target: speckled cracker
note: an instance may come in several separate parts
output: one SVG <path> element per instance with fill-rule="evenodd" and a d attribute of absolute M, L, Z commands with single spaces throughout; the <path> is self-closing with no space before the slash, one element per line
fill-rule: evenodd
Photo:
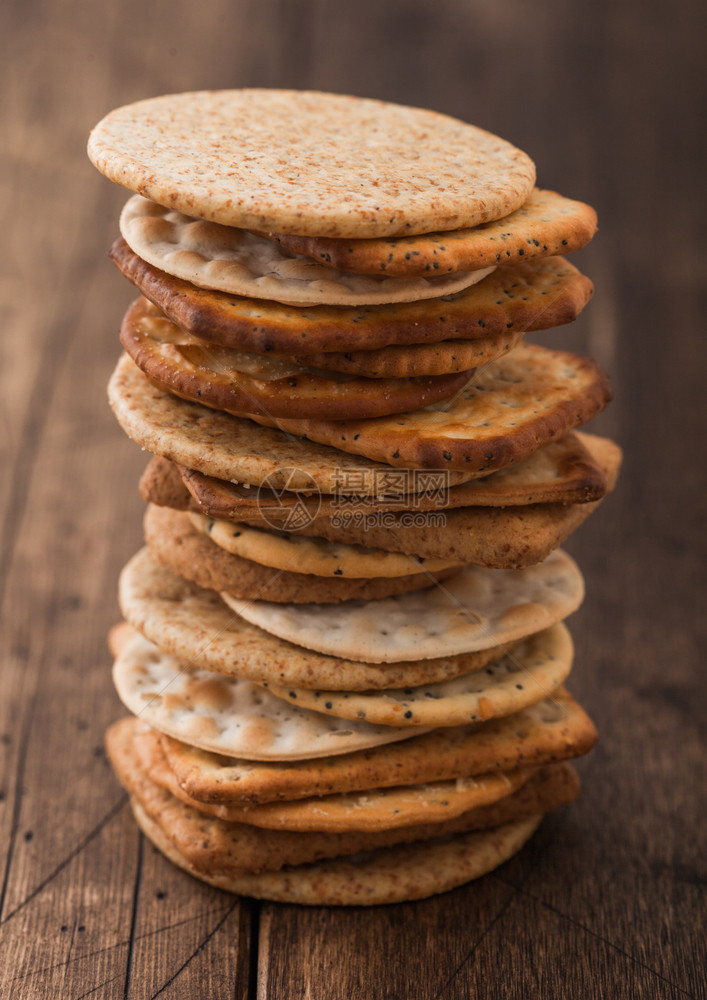
<path fill-rule="evenodd" d="M 327 421 L 280 419 L 273 421 L 260 415 L 253 419 L 318 442 L 399 467 L 467 469 L 480 473 L 493 471 L 523 459 L 539 447 L 594 418 L 612 398 L 607 378 L 591 359 L 523 343 L 508 354 L 475 374 L 466 387 L 451 401 L 409 413 L 363 421 Z"/>
<path fill-rule="evenodd" d="M 500 267 L 481 282 L 455 294 L 409 304 L 348 307 L 318 306 L 299 308 L 199 288 L 156 269 L 134 254 L 123 240 L 117 240 L 111 248 L 111 257 L 119 270 L 180 327 L 210 342 L 252 351 L 299 357 L 333 352 L 361 354 L 391 346 L 429 345 L 454 340 L 474 341 L 545 329 L 570 322 L 579 314 L 592 295 L 593 283 L 566 260 L 558 257 Z M 335 363 L 316 361 L 322 367 L 335 368 Z"/>
<path fill-rule="evenodd" d="M 176 659 L 136 633 L 114 662 L 113 679 L 118 695 L 125 706 L 147 724 L 163 733 L 211 752 L 259 760 L 293 760 L 339 754 L 408 737 L 409 731 L 335 719 L 310 710 L 294 708 L 250 681 L 197 668 Z"/>
<path fill-rule="evenodd" d="M 327 541 L 322 538 L 308 538 L 298 533 L 278 532 L 248 525 L 209 518 L 196 513 L 189 513 L 189 518 L 192 525 L 219 547 L 232 554 L 277 569 L 290 570 L 296 566 L 297 572 L 332 579 L 352 579 L 405 576 L 418 573 L 422 569 L 430 573 L 457 565 L 455 560 L 428 560 L 421 556 L 409 555 L 356 545 Z"/>
<path fill-rule="evenodd" d="M 263 601 L 244 601 L 225 595 L 224 600 L 246 620 L 290 642 L 333 655 L 373 662 L 390 663 L 417 657 L 436 657 L 502 645 L 508 641 L 540 631 L 563 619 L 578 608 L 584 596 L 583 578 L 574 561 L 563 551 L 557 550 L 542 563 L 523 570 L 491 570 L 468 566 L 435 588 L 375 601 L 352 601 L 336 606 L 274 604 Z"/>
<path fill-rule="evenodd" d="M 535 184 L 533 161 L 511 144 L 480 129 L 435 112 L 368 99 L 306 91 L 252 89 L 174 94 L 143 101 L 113 110 L 92 131 L 87 150 L 94 165 L 110 179 L 159 203 L 221 224 L 265 231 L 351 237 L 394 236 L 471 226 L 508 215 L 526 201 Z"/>
<path fill-rule="evenodd" d="M 127 352 L 154 385 L 182 397 L 219 410 L 290 417 L 321 417 L 329 419 L 349 419 L 353 417 L 371 417 L 401 412 L 448 399 L 464 386 L 473 373 L 469 371 L 448 375 L 414 378 L 373 379 L 311 369 L 270 355 L 257 354 L 205 343 L 182 331 L 145 298 L 139 298 L 129 308 L 121 324 L 120 341 Z"/>
<path fill-rule="evenodd" d="M 264 484 L 270 489 L 300 490 L 304 492 L 345 493 L 360 495 L 378 495 L 388 493 L 390 466 L 349 455 L 331 447 L 318 445 L 273 429 L 260 427 L 251 420 L 236 417 L 179 399 L 154 387 L 125 354 L 120 360 L 109 382 L 108 396 L 115 415 L 126 434 L 144 449 L 216 478 L 252 485 Z M 474 477 L 473 470 L 449 473 L 449 484 L 453 485 Z M 420 482 L 420 489 L 427 488 Z"/>
<path fill-rule="evenodd" d="M 596 212 L 586 204 L 568 199 L 552 191 L 535 189 L 522 206 L 504 218 L 472 228 L 393 239 L 349 240 L 264 234 L 294 252 L 307 255 L 330 266 L 363 273 L 382 273 L 399 276 L 446 273 L 477 268 L 514 259 L 524 260 L 569 253 L 585 246 L 596 232 L 597 225 Z"/>
<path fill-rule="evenodd" d="M 402 576 L 364 578 L 322 577 L 270 567 L 229 553 L 215 544 L 192 525 L 187 514 L 167 508 L 149 507 L 144 519 L 145 539 L 153 556 L 174 573 L 191 580 L 201 586 L 248 600 L 266 600 L 288 603 L 316 603 L 324 605 L 357 599 L 366 600 L 427 588 L 455 572 L 455 566 L 428 571 L 418 564 L 419 572 Z M 297 566 L 293 557 L 290 566 Z"/>
<path fill-rule="evenodd" d="M 162 271 L 200 287 L 222 291 L 229 294 L 299 306 L 320 305 L 350 306 L 416 301 L 450 294 L 481 281 L 495 265 L 476 271 L 459 271 L 452 274 L 398 278 L 385 275 L 364 275 L 338 270 L 290 252 L 276 243 L 247 231 L 195 218 L 135 196 L 125 206 L 120 219 L 121 234 L 132 250 L 141 258 Z"/>
<path fill-rule="evenodd" d="M 597 733 L 592 721 L 566 690 L 560 688 L 549 698 L 512 715 L 464 726 L 438 729 L 402 742 L 327 759 L 287 763 L 246 761 L 211 754 L 165 736 L 161 737 L 162 748 L 178 782 L 191 797 L 214 803 L 254 804 L 354 792 L 363 790 L 469 777 L 494 770 L 509 771 L 525 764 L 539 765 L 582 755 L 596 745 Z"/>
<path fill-rule="evenodd" d="M 535 772 L 536 768 L 526 767 L 507 773 L 498 771 L 474 777 L 387 789 L 369 789 L 364 792 L 330 796 L 290 802 L 254 806 L 201 802 L 189 796 L 180 786 L 164 755 L 160 734 L 134 719 L 126 721 L 126 726 L 132 725 L 132 737 L 136 753 L 147 777 L 181 801 L 203 812 L 228 822 L 244 823 L 264 829 L 335 832 L 390 830 L 397 827 L 440 822 L 454 818 L 470 810 L 495 802 L 519 789 Z"/>
<path fill-rule="evenodd" d="M 573 657 L 573 647 L 569 631 L 561 622 L 527 638 L 506 655 L 479 671 L 440 683 L 394 690 L 349 693 L 301 689 L 293 690 L 281 685 L 268 684 L 269 691 L 293 704 L 340 717 L 399 727 L 412 726 L 438 727 L 455 726 L 513 714 L 550 696 L 566 679 L 571 669 Z"/>
<path fill-rule="evenodd" d="M 175 575 L 155 560 L 147 550 L 141 550 L 125 567 L 120 579 L 120 605 L 126 620 L 159 646 L 178 658 L 213 671 L 246 678 L 262 684 L 269 682 L 330 689 L 363 690 L 414 685 L 436 681 L 480 669 L 502 654 L 494 647 L 472 653 L 421 659 L 415 655 L 406 662 L 382 665 L 348 660 L 320 654 L 286 642 L 249 623 L 229 609 L 215 592 L 203 589 L 183 578 Z M 503 642 L 503 652 L 514 644 Z"/>
<path fill-rule="evenodd" d="M 621 459 L 621 449 L 608 439 L 578 432 L 540 448 L 523 461 L 479 479 L 444 490 L 409 495 L 404 492 L 408 477 L 403 480 L 403 493 L 382 498 L 360 497 L 356 502 L 361 513 L 406 510 L 424 511 L 463 507 L 501 507 L 524 506 L 540 503 L 585 503 L 597 500 L 606 494 L 608 486 L 605 470 L 618 467 Z M 283 491 L 279 493 L 225 482 L 177 465 L 156 456 L 151 460 L 141 480 L 140 493 L 145 501 L 184 510 L 188 509 L 226 520 L 264 520 L 263 511 L 268 511 L 268 524 L 281 524 L 302 510 L 305 521 L 341 513 L 345 506 L 340 497 L 322 494 L 310 496 Z"/>

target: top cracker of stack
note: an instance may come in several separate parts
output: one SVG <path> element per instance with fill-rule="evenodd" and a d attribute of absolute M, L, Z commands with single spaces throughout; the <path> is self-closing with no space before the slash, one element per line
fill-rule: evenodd
<path fill-rule="evenodd" d="M 545 775 L 540 766 L 587 751 L 594 740 L 592 723 L 558 686 L 571 666 L 571 644 L 559 621 L 581 601 L 581 576 L 561 553 L 542 570 L 565 595 L 548 619 L 542 600 L 513 606 L 512 589 L 530 586 L 521 575 L 502 585 L 496 570 L 531 574 L 613 487 L 620 453 L 610 441 L 572 433 L 610 400 L 607 379 L 590 360 L 521 343 L 522 334 L 570 322 L 588 302 L 593 286 L 563 256 L 587 243 L 597 226 L 590 207 L 535 187 L 535 169 L 526 154 L 486 132 L 439 114 L 368 100 L 316 93 L 248 90 L 171 95 L 111 112 L 90 135 L 89 155 L 101 172 L 137 193 L 126 205 L 111 257 L 143 295 L 126 314 L 120 337 L 126 352 L 111 380 L 110 401 L 127 434 L 156 456 L 143 479 L 148 549 L 127 566 L 120 589 L 124 614 L 154 645 L 133 636 L 116 643 L 116 685 L 126 704 L 155 728 L 124 721 L 109 734 L 111 756 L 144 830 L 172 860 L 212 883 L 254 895 L 307 902 L 382 902 L 431 894 L 487 871 L 519 848 L 544 811 L 574 797 L 577 783 L 559 763 Z M 426 651 L 389 656 L 374 630 L 388 614 L 404 631 L 425 612 L 426 601 L 396 605 L 394 595 L 430 586 L 468 564 L 480 567 L 449 585 L 465 595 L 488 591 L 501 629 L 444 657 L 433 639 Z M 242 739 L 255 717 L 251 700 L 276 707 L 297 700 L 314 729 L 347 720 L 347 739 L 300 771 L 291 753 L 286 791 L 272 792 L 277 754 Z M 444 793 L 438 825 L 417 826 L 408 802 L 406 834 L 394 833 L 398 802 L 378 802 L 396 773 L 398 739 L 409 740 L 408 761 L 431 753 L 432 766 L 397 780 L 421 794 L 426 816 Z M 506 719 L 517 721 L 483 763 L 417 747 L 426 721 L 451 736 L 472 721 L 474 747 Z M 266 825 L 270 799 L 305 799 L 305 826 L 293 801 L 278 818 L 280 842 L 253 852 L 244 829 Z M 451 782 L 498 768 L 505 788 L 465 798 L 450 821 Z M 249 759 L 264 760 L 249 799 L 212 773 L 228 761 L 231 772 Z M 362 777 L 355 750 L 340 758 L 347 779 L 327 786 L 331 757 L 349 746 L 375 746 L 380 763 Z M 340 841 L 317 794 L 366 792 L 346 814 Z M 226 733 L 242 729 L 234 743 L 203 739 L 214 717 L 200 717 L 195 692 L 208 689 Z M 389 516 L 385 524 L 341 518 L 341 498 Z M 521 717 L 547 693 L 545 715 L 523 744 Z M 405 524 L 405 512 L 444 509 L 445 525 Z M 381 831 L 378 841 L 360 835 L 363 800 Z M 513 644 L 548 624 L 551 637 L 512 653 Z M 187 678 L 170 711 L 158 690 Z M 298 536 L 282 538 L 272 527 L 292 526 L 292 510 L 299 511 Z M 349 636 L 343 651 L 319 644 L 324 634 Z M 553 737 L 552 706 L 573 732 Z M 318 605 L 339 601 L 345 617 L 327 618 Z M 443 472 L 446 490 L 431 489 L 425 470 Z M 529 698 L 517 675 L 525 673 L 538 694 Z M 358 617 L 351 598 L 369 600 Z M 370 848 L 353 866 L 344 857 Z"/>

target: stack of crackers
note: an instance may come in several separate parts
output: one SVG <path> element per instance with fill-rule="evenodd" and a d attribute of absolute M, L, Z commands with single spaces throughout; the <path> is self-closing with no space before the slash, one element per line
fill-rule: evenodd
<path fill-rule="evenodd" d="M 376 101 L 310 92 L 248 90 L 171 95 L 120 108 L 98 123 L 88 151 L 98 170 L 134 192 L 123 211 L 111 259 L 140 292 L 121 324 L 122 356 L 109 384 L 110 403 L 125 433 L 153 456 L 139 485 L 147 506 L 144 547 L 125 567 L 119 585 L 124 622 L 111 631 L 115 687 L 131 714 L 108 730 L 108 751 L 143 831 L 174 863 L 214 886 L 255 897 L 311 904 L 371 904 L 423 898 L 485 874 L 519 850 L 545 813 L 573 800 L 580 786 L 568 760 L 588 751 L 596 739 L 594 725 L 564 687 L 574 655 L 566 620 L 584 598 L 581 571 L 559 547 L 615 484 L 621 454 L 613 442 L 578 430 L 610 401 L 607 379 L 591 360 L 528 343 L 524 335 L 573 321 L 592 295 L 592 284 L 565 257 L 591 240 L 597 221 L 590 207 L 536 187 L 532 160 L 507 142 L 447 116 Z"/>

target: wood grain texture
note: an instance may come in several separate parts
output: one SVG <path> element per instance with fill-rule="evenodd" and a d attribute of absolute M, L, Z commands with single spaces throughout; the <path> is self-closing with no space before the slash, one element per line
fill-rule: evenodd
<path fill-rule="evenodd" d="M 699 649 L 704 636 L 705 344 L 703 165 L 705 74 L 700 48 L 700 5 L 690 0 L 676 13 L 656 0 L 557 6 L 549 0 L 465 3 L 461 0 L 360 0 L 354 5 L 308 0 L 158 0 L 151 4 L 88 5 L 78 0 L 12 0 L 0 8 L 3 240 L 0 245 L 1 515 L 0 828 L 0 997 L 210 998 L 391 997 L 704 997 L 704 792 L 704 681 Z M 587 576 L 588 598 L 571 622 L 579 655 L 570 687 L 600 726 L 600 744 L 580 768 L 585 790 L 576 805 L 547 820 L 522 854 L 478 883 L 421 903 L 368 910 L 308 909 L 242 901 L 209 889 L 174 869 L 141 838 L 102 751 L 103 729 L 122 712 L 110 684 L 105 632 L 117 616 L 116 574 L 140 541 L 141 505 L 135 487 L 146 458 L 121 434 L 105 403 L 105 383 L 118 353 L 117 326 L 132 293 L 105 259 L 126 194 L 98 176 L 83 154 L 88 130 L 108 109 L 128 101 L 169 91 L 243 85 L 311 87 L 404 101 L 454 114 L 508 137 L 535 157 L 540 184 L 597 206 L 601 232 L 575 260 L 596 282 L 596 297 L 573 327 L 537 335 L 538 343 L 592 354 L 612 376 L 617 400 L 593 426 L 623 443 L 627 458 L 620 488 L 569 543 Z"/>

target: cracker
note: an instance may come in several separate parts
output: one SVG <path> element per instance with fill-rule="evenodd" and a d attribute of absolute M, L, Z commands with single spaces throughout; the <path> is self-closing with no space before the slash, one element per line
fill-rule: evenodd
<path fill-rule="evenodd" d="M 422 659 L 415 657 L 405 662 L 385 665 L 347 660 L 320 654 L 286 642 L 247 622 L 229 609 L 215 592 L 202 589 L 182 577 L 176 576 L 152 557 L 148 550 L 141 550 L 125 567 L 120 579 L 120 602 L 123 613 L 130 623 L 167 652 L 196 666 L 262 683 L 280 683 L 303 687 L 352 690 L 391 688 L 432 682 L 478 670 L 513 646 L 512 640 L 504 641 L 500 650 L 492 646 L 476 652 Z"/>
<path fill-rule="evenodd" d="M 344 753 L 409 737 L 409 731 L 339 720 L 305 709 L 294 708 L 252 682 L 200 669 L 176 659 L 136 633 L 114 661 L 113 678 L 118 695 L 125 706 L 143 721 L 163 733 L 208 751 L 255 760 L 296 760 Z"/>
<path fill-rule="evenodd" d="M 163 751 L 176 779 L 187 794 L 204 802 L 242 805 L 295 800 L 311 797 L 469 777 L 494 770 L 509 771 L 521 766 L 546 764 L 585 754 L 596 744 L 597 734 L 591 719 L 565 689 L 559 687 L 551 697 L 512 715 L 463 726 L 438 729 L 402 742 L 326 759 L 287 763 L 238 760 L 206 752 L 165 736 L 160 737 Z"/>
<path fill-rule="evenodd" d="M 479 671 L 436 684 L 373 692 L 354 692 L 292 689 L 279 685 L 268 684 L 269 691 L 293 704 L 340 717 L 399 727 L 440 727 L 455 726 L 513 714 L 550 696 L 566 679 L 571 669 L 573 657 L 573 647 L 569 631 L 561 622 L 524 640 L 511 652 Z"/>
<path fill-rule="evenodd" d="M 158 269 L 197 286 L 246 297 L 277 302 L 298 307 L 321 304 L 354 306 L 416 301 L 450 294 L 481 281 L 496 265 L 476 271 L 459 271 L 452 274 L 398 278 L 381 275 L 364 275 L 338 270 L 287 251 L 278 244 L 248 231 L 203 220 L 160 205 L 135 195 L 124 207 L 120 220 L 121 235 L 139 257 Z"/>
<path fill-rule="evenodd" d="M 503 218 L 471 228 L 392 239 L 346 240 L 324 237 L 312 238 L 290 235 L 264 234 L 294 252 L 306 255 L 334 267 L 362 273 L 382 273 L 399 276 L 446 273 L 477 268 L 513 259 L 529 259 L 569 253 L 585 246 L 597 230 L 596 214 L 590 206 L 564 197 L 555 192 L 535 188 L 521 207 Z"/>
<path fill-rule="evenodd" d="M 120 337 L 123 347 L 154 385 L 186 399 L 229 412 L 260 413 L 273 416 L 343 419 L 393 414 L 448 399 L 464 386 L 474 372 L 416 378 L 395 378 L 379 380 L 316 370 L 274 357 L 206 344 L 175 326 L 149 301 L 140 297 L 128 310 L 122 322 Z"/>
<path fill-rule="evenodd" d="M 502 645 L 506 642 L 535 633 L 565 618 L 579 607 L 584 595 L 583 579 L 574 561 L 561 550 L 556 550 L 543 563 L 521 570 L 491 570 L 468 566 L 435 588 L 374 601 L 352 601 L 336 606 L 274 604 L 263 601 L 244 601 L 223 594 L 225 602 L 246 620 L 290 642 L 331 655 L 379 663 L 449 655 Z"/>
<path fill-rule="evenodd" d="M 396 493 L 381 498 L 361 496 L 351 500 L 362 513 L 439 510 L 461 507 L 508 507 L 547 503 L 585 503 L 600 499 L 608 491 L 607 470 L 619 468 L 622 453 L 613 441 L 577 431 L 539 449 L 523 461 L 476 480 L 446 489 L 410 494 L 404 492 L 413 478 L 398 470 L 393 475 L 403 477 Z M 151 459 L 141 481 L 140 492 L 145 501 L 176 509 L 191 510 L 222 520 L 262 520 L 270 526 L 298 518 L 300 532 L 306 521 L 338 514 L 347 509 L 348 501 L 340 496 L 320 494 L 311 496 L 283 491 L 277 492 L 225 482 L 179 466 L 159 457 Z"/>
<path fill-rule="evenodd" d="M 217 520 L 190 512 L 189 519 L 193 527 L 227 552 L 269 567 L 286 570 L 296 565 L 298 573 L 338 579 L 389 578 L 418 573 L 422 567 L 429 573 L 459 565 L 457 561 L 430 559 L 356 545 L 327 541 L 320 537 L 308 538 L 301 535 L 262 529 L 245 524 Z"/>
<path fill-rule="evenodd" d="M 119 361 L 108 385 L 109 400 L 116 418 L 127 435 L 144 449 L 216 478 L 248 484 L 264 484 L 270 489 L 300 490 L 304 492 L 345 493 L 360 495 L 378 495 L 388 493 L 390 466 L 349 455 L 331 447 L 318 445 L 273 429 L 260 427 L 251 420 L 236 417 L 179 399 L 154 387 L 125 354 Z M 449 486 L 465 481 L 476 474 L 471 470 L 449 473 Z M 426 488 L 421 480 L 420 489 Z"/>
<path fill-rule="evenodd" d="M 456 781 L 441 781 L 412 786 L 384 789 L 369 789 L 364 792 L 257 806 L 244 806 L 204 803 L 192 798 L 181 788 L 167 762 L 161 746 L 160 734 L 132 719 L 135 752 L 147 777 L 181 801 L 203 812 L 228 822 L 243 823 L 265 829 L 297 831 L 347 832 L 388 830 L 399 827 L 440 822 L 455 818 L 465 812 L 495 802 L 519 789 L 535 772 L 536 768 L 526 767 L 509 773 L 497 772 Z"/>
<path fill-rule="evenodd" d="M 192 525 L 187 514 L 167 508 L 148 507 L 144 522 L 146 541 L 151 554 L 174 573 L 207 588 L 248 600 L 267 600 L 285 603 L 315 603 L 324 605 L 357 599 L 366 600 L 427 588 L 454 572 L 457 564 L 453 561 L 450 568 L 418 572 L 404 576 L 349 579 L 342 577 L 324 578 L 297 572 L 277 569 L 231 554 L 215 544 Z M 292 559 L 290 565 L 297 565 Z"/>
<path fill-rule="evenodd" d="M 410 847 L 387 849 L 354 861 L 323 862 L 300 868 L 290 868 L 278 873 L 245 874 L 237 876 L 217 870 L 204 871 L 196 868 L 165 834 L 162 827 L 146 813 L 137 801 L 130 799 L 136 821 L 147 838 L 176 866 L 214 887 L 236 894 L 290 904 L 308 905 L 365 906 L 397 903 L 421 899 L 447 891 L 487 874 L 518 852 L 536 829 L 543 815 L 538 814 L 491 829 L 458 837 L 435 844 L 423 843 Z"/>
<path fill-rule="evenodd" d="M 409 468 L 446 468 L 452 470 L 469 469 L 481 474 L 515 463 L 550 441 L 562 436 L 596 416 L 612 399 L 608 379 L 591 359 L 523 343 L 508 354 L 480 371 L 452 401 L 409 413 L 363 421 L 324 421 L 254 417 L 258 422 L 276 426 L 285 431 L 390 465 Z"/>
<path fill-rule="evenodd" d="M 335 352 L 346 354 L 353 349 L 359 354 L 392 346 L 429 345 L 446 341 L 479 340 L 550 328 L 572 321 L 585 306 L 593 292 L 593 283 L 562 257 L 502 266 L 482 281 L 464 291 L 438 299 L 414 303 L 351 308 L 322 306 L 298 308 L 199 288 L 156 269 L 132 252 L 122 239 L 112 245 L 110 254 L 119 271 L 181 328 L 212 343 L 263 353 L 303 356 Z"/>
<path fill-rule="evenodd" d="M 533 161 L 509 143 L 475 127 L 435 112 L 367 99 L 308 91 L 246 89 L 173 94 L 114 109 L 92 130 L 87 151 L 95 166 L 112 180 L 159 203 L 225 225 L 268 231 L 351 237 L 393 236 L 478 225 L 509 214 L 525 202 L 536 182 Z"/>

